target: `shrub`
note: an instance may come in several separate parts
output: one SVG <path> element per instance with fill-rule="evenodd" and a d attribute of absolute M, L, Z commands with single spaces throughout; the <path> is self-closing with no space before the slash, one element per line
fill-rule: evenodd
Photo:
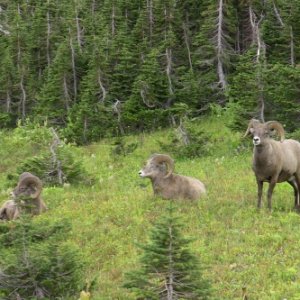
<path fill-rule="evenodd" d="M 209 154 L 211 144 L 210 140 L 211 138 L 209 134 L 200 129 L 191 121 L 185 121 L 176 129 L 172 132 L 166 140 L 171 140 L 171 142 L 159 142 L 162 151 L 170 153 L 175 156 L 180 157 L 186 157 L 191 158 L 203 156 Z"/>
<path fill-rule="evenodd" d="M 59 222 L 52 224 L 47 221 L 36 223 L 29 217 L 25 216 L 12 226 L 8 222 L 9 229 L 1 235 L 0 247 L 0 251 L 8 254 L 3 256 L 0 263 L 0 287 L 2 299 L 66 299 L 78 291 L 83 286 L 82 275 L 84 263 L 80 255 L 79 248 L 70 242 L 65 242 L 67 238 L 67 234 L 70 230 L 70 224 L 65 220 L 59 220 Z"/>
<path fill-rule="evenodd" d="M 37 156 L 31 157 L 27 159 L 17 168 L 16 172 L 18 175 L 12 175 L 9 177 L 16 182 L 19 175 L 20 174 L 24 172 L 30 172 L 37 176 L 42 180 L 45 185 L 52 186 L 63 185 L 61 184 L 68 183 L 75 184 L 79 183 L 90 184 L 93 182 L 93 178 L 87 172 L 84 168 L 82 162 L 76 159 L 71 150 L 66 147 L 61 147 L 57 152 L 57 156 L 55 160 L 50 152 L 44 152 Z"/>
<path fill-rule="evenodd" d="M 135 143 L 126 143 L 126 142 L 123 137 L 119 137 L 117 138 L 116 138 L 113 144 L 113 147 L 111 151 L 111 156 L 125 156 L 134 152 L 138 146 L 138 143 L 134 142 Z"/>
<path fill-rule="evenodd" d="M 38 151 L 38 154 L 34 156 L 30 156 L 26 159 L 21 160 L 14 173 L 8 174 L 7 178 L 15 184 L 17 183 L 19 175 L 24 172 L 30 172 L 40 178 L 45 185 L 52 186 L 62 185 L 65 183 L 77 184 L 78 183 L 91 184 L 93 180 L 92 176 L 86 171 L 81 161 L 75 158 L 73 145 L 67 144 L 60 140 L 54 129 L 43 127 L 35 127 L 27 132 L 25 128 L 20 127 L 14 131 L 14 135 L 18 139 L 24 139 L 26 135 L 26 144 L 27 142 L 31 145 L 38 144 L 40 143 L 45 145 Z"/>

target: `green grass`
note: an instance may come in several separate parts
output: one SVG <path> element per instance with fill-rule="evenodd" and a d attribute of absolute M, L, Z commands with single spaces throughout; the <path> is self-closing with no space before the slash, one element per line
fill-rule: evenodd
<path fill-rule="evenodd" d="M 205 276 L 212 281 L 216 299 L 241 299 L 242 287 L 246 286 L 250 299 L 269 300 L 290 299 L 300 299 L 300 216 L 293 211 L 293 192 L 289 185 L 284 183 L 276 186 L 273 199 L 273 211 L 269 212 L 265 207 L 259 212 L 256 208 L 256 183 L 251 167 L 251 145 L 240 147 L 242 133 L 234 133 L 225 127 L 221 116 L 199 120 L 199 126 L 210 133 L 212 137 L 209 156 L 192 159 L 176 158 L 176 173 L 197 177 L 207 185 L 208 195 L 198 202 L 177 201 L 178 213 L 186 224 L 185 235 L 195 238 L 191 248 L 199 257 L 205 268 Z M 135 244 L 145 242 L 152 223 L 165 211 L 168 201 L 153 197 L 150 180 L 139 178 L 138 171 L 150 154 L 160 152 L 159 141 L 164 141 L 170 130 L 149 134 L 126 137 L 127 143 L 138 142 L 138 148 L 132 153 L 124 157 L 114 157 L 110 156 L 112 140 L 108 140 L 75 150 L 84 163 L 85 167 L 96 176 L 96 183 L 92 187 L 83 185 L 60 188 L 45 188 L 42 195 L 50 210 L 39 218 L 60 219 L 63 215 L 72 220 L 73 227 L 70 238 L 81 247 L 82 255 L 87 259 L 85 280 L 96 279 L 96 289 L 92 291 L 93 299 L 135 299 L 122 286 L 125 272 L 137 268 L 139 250 Z M 0 159 L 5 159 L 0 178 L 0 203 L 9 197 L 5 179 L 5 173 L 15 170 L 16 164 L 12 165 L 14 154 L 8 156 L 3 148 L 0 152 Z M 31 150 L 27 148 L 16 154 L 17 162 Z"/>

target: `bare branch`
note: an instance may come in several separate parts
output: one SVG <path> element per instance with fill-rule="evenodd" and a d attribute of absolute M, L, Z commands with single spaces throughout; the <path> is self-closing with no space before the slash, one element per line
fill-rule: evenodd
<path fill-rule="evenodd" d="M 188 134 L 183 124 L 182 119 L 181 117 L 180 119 L 180 123 L 178 128 L 177 129 L 178 133 L 179 132 L 180 137 L 182 141 L 185 146 L 190 144 L 190 139 Z"/>
<path fill-rule="evenodd" d="M 10 35 L 10 32 L 8 30 L 4 29 L 3 25 L 0 24 L 0 32 L 4 34 L 5 35 Z"/>
<path fill-rule="evenodd" d="M 259 107 L 260 120 L 264 123 L 264 112 L 265 108 L 264 93 L 264 85 L 262 77 L 262 68 L 264 67 L 265 63 L 266 51 L 266 47 L 264 42 L 262 39 L 260 31 L 260 25 L 263 19 L 264 19 L 264 15 L 262 13 L 259 20 L 257 20 L 257 18 L 251 6 L 249 6 L 249 15 L 252 28 L 253 36 L 252 44 L 254 42 L 257 46 L 256 58 L 256 62 L 258 66 L 256 76 L 259 95 L 258 99 Z"/>
<path fill-rule="evenodd" d="M 140 90 L 140 94 L 143 102 L 148 108 L 153 108 L 157 105 L 149 103 L 148 98 L 147 100 L 148 96 L 148 91 L 149 87 L 147 83 L 146 82 L 142 82 L 142 86 Z"/>
<path fill-rule="evenodd" d="M 1 23 L 0 26 L 0 32 L 4 34 L 5 35 L 10 35 L 10 32 L 6 29 L 4 27 Z M 0 14 L 4 13 L 3 12 L 3 10 L 1 6 L 0 7 Z"/>
<path fill-rule="evenodd" d="M 184 39 L 187 50 L 190 69 L 193 73 L 193 68 L 191 56 L 190 46 L 188 36 L 187 26 L 184 22 L 183 25 Z"/>
<path fill-rule="evenodd" d="M 276 6 L 274 0 L 273 2 L 273 7 L 275 15 L 281 26 L 282 27 L 284 27 L 285 26 L 278 10 Z"/>
<path fill-rule="evenodd" d="M 107 92 L 102 82 L 101 75 L 101 71 L 99 68 L 98 73 L 98 83 L 100 88 L 102 92 L 102 96 L 100 100 L 101 103 L 104 103 L 107 95 Z"/>
<path fill-rule="evenodd" d="M 260 62 L 260 59 L 262 55 L 264 60 L 265 57 L 265 51 L 266 47 L 264 42 L 261 37 L 260 28 L 259 29 L 260 24 L 264 18 L 264 16 L 262 13 L 259 20 L 257 22 L 257 18 L 251 6 L 249 6 L 249 13 L 250 21 L 252 28 L 252 37 L 253 35 L 252 43 L 256 43 L 257 45 L 257 49 L 256 62 Z"/>

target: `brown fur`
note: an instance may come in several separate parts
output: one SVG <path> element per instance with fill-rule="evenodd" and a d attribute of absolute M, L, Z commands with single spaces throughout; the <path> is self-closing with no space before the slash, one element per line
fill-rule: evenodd
<path fill-rule="evenodd" d="M 246 134 L 250 132 L 253 136 L 253 140 L 259 139 L 259 144 L 254 146 L 252 167 L 255 174 L 258 187 L 258 207 L 261 208 L 262 200 L 263 182 L 269 182 L 269 187 L 267 196 L 269 210 L 272 206 L 272 194 L 276 184 L 287 181 L 294 188 L 295 205 L 298 209 L 300 202 L 299 194 L 300 188 L 300 143 L 294 140 L 290 139 L 278 141 L 275 140 L 270 137 L 272 129 L 267 126 L 271 122 L 261 123 L 258 120 L 250 121 Z M 281 128 L 281 137 L 283 137 L 283 128 Z"/>
<path fill-rule="evenodd" d="M 10 220 L 14 220 L 18 218 L 20 214 L 19 208 L 18 207 L 14 200 L 9 200 L 5 202 L 0 209 L 0 220 L 5 220 L 9 221 Z"/>
<path fill-rule="evenodd" d="M 18 184 L 12 192 L 13 200 L 9 200 L 4 203 L 0 209 L 0 219 L 10 220 L 14 220 L 19 217 L 21 212 L 25 211 L 33 215 L 37 215 L 43 213 L 47 208 L 44 202 L 41 197 L 42 187 L 42 183 L 40 179 L 29 172 L 25 172 L 20 175 Z"/>
<path fill-rule="evenodd" d="M 179 175 L 173 173 L 173 166 L 168 166 L 168 161 L 161 159 L 161 154 L 156 154 L 149 159 L 146 165 L 139 173 L 142 177 L 146 177 L 151 179 L 154 194 L 160 196 L 165 199 L 186 199 L 195 200 L 199 198 L 207 192 L 203 183 L 197 179 L 190 177 Z M 167 160 L 168 156 L 164 155 Z M 169 156 L 169 160 L 172 161 L 170 157 Z"/>

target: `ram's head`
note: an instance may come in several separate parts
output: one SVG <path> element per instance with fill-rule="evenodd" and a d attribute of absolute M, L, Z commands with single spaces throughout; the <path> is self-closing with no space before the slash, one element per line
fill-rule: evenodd
<path fill-rule="evenodd" d="M 147 162 L 145 166 L 139 171 L 139 175 L 142 177 L 146 177 L 153 178 L 158 176 L 162 176 L 166 178 L 170 176 L 173 172 L 174 168 L 174 163 L 173 159 L 169 156 L 164 154 L 153 154 Z"/>
<path fill-rule="evenodd" d="M 20 175 L 18 184 L 15 188 L 12 193 L 14 199 L 17 200 L 36 199 L 39 197 L 42 190 L 42 183 L 40 179 L 34 175 L 28 172 L 25 172 Z"/>

